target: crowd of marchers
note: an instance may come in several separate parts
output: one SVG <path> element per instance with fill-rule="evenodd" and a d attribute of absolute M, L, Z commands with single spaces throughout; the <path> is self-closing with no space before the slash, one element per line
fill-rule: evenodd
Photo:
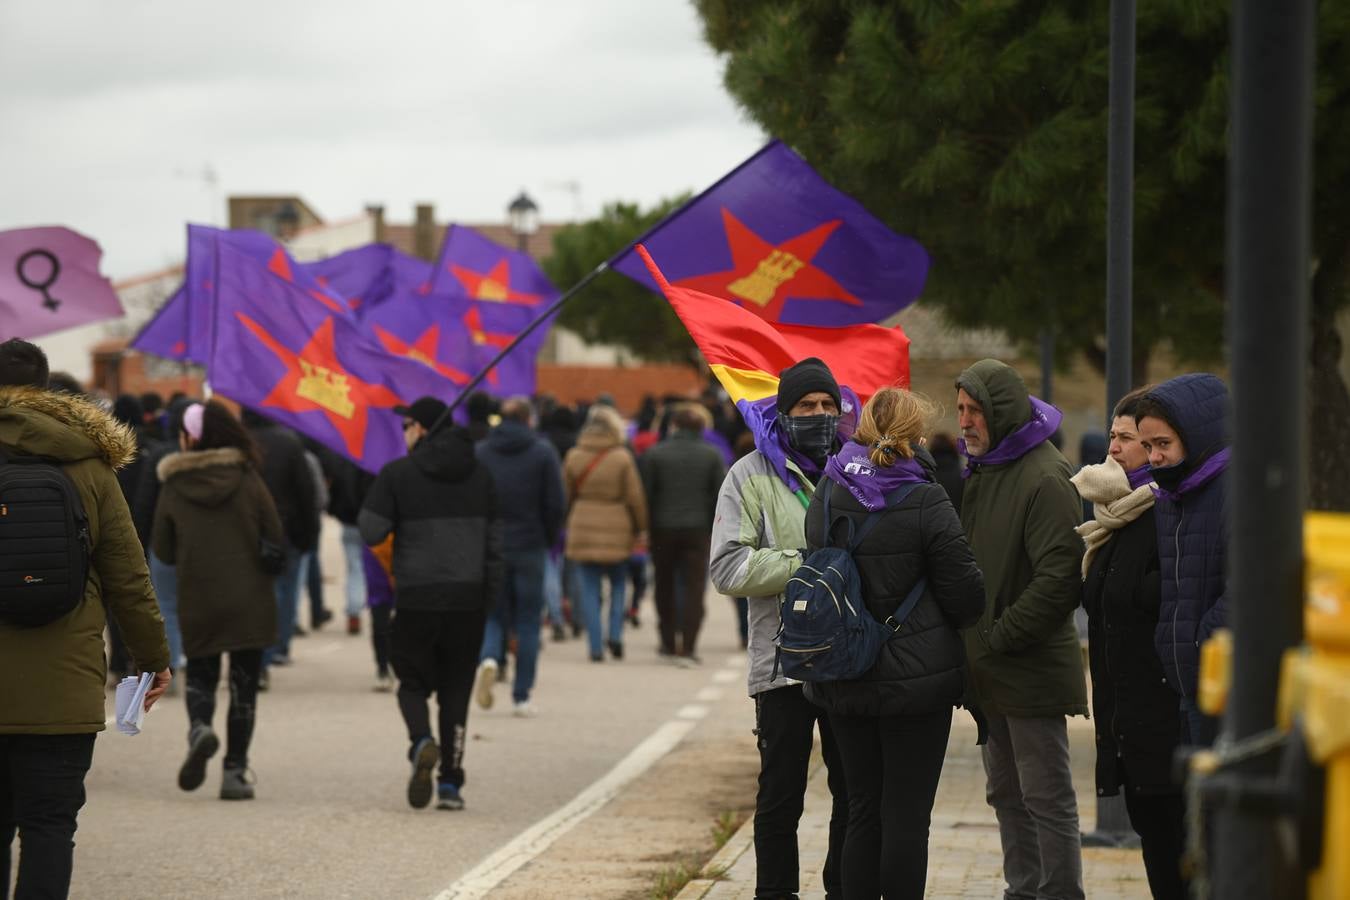
<path fill-rule="evenodd" d="M 1100 795 L 1123 793 L 1154 897 L 1186 897 L 1186 809 L 1171 766 L 1177 747 L 1212 743 L 1217 727 L 1195 704 L 1199 645 L 1223 623 L 1227 389 L 1212 375 L 1188 375 L 1131 392 L 1114 409 L 1107 454 L 1074 469 L 1057 448 L 1059 411 L 1030 395 L 1015 369 L 987 359 L 958 374 L 953 391 L 961 442 L 933 433 L 939 405 L 901 388 L 882 388 L 850 417 L 840 387 L 824 362 L 808 358 L 780 373 L 775 413 L 748 425 L 717 389 L 699 399 L 649 398 L 629 423 L 606 396 L 576 409 L 544 398 L 470 396 L 463 425 L 434 397 L 399 407 L 408 453 L 374 474 L 255 412 L 190 397 L 93 397 L 48 368 L 40 348 L 16 339 L 0 345 L 0 449 L 4 466 L 45 460 L 72 483 L 90 575 L 72 612 L 38 626 L 5 619 L 8 584 L 0 584 L 0 679 L 17 688 L 0 705 L 0 895 L 11 882 L 9 844 L 21 837 L 16 896 L 65 896 L 70 879 L 73 837 L 110 673 L 154 672 L 146 708 L 181 683 L 190 726 L 178 786 L 198 789 L 223 744 L 214 727 L 216 687 L 223 673 L 229 685 L 219 797 L 239 801 L 255 795 L 248 755 L 262 690 L 284 690 L 293 641 L 330 622 L 318 549 L 323 514 L 340 525 L 345 572 L 340 618 L 353 636 L 369 627 L 376 690 L 393 692 L 408 732 L 408 803 L 451 810 L 464 808 L 466 722 L 472 701 L 488 709 L 502 684 L 517 717 L 534 717 L 541 641 L 583 638 L 579 651 L 596 663 L 622 662 L 651 584 L 659 658 L 697 667 L 707 581 L 736 603 L 761 764 L 754 822 L 757 898 L 796 897 L 799 872 L 797 829 L 817 729 L 833 802 L 823 883 L 832 898 L 923 897 L 928 867 L 928 828 L 956 707 L 966 707 L 979 725 L 989 801 L 999 825 L 1008 898 L 1083 898 L 1078 804 L 1071 778 L 1067 717 L 1089 713 L 1076 609 L 1086 609 Z M 860 578 L 865 615 L 894 626 L 862 676 L 840 680 L 793 680 L 781 668 L 785 591 L 817 550 L 846 546 Z"/>

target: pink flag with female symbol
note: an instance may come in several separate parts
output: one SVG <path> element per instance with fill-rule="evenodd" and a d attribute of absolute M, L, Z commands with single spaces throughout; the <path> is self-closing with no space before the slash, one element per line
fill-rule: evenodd
<path fill-rule="evenodd" d="M 124 310 L 109 281 L 98 273 L 102 252 L 95 241 L 67 228 L 51 226 L 0 231 L 0 340 L 13 337 L 30 338 L 89 323 L 124 316 Z"/>

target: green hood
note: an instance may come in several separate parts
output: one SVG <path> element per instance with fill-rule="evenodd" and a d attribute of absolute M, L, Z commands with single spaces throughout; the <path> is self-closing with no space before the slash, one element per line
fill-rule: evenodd
<path fill-rule="evenodd" d="M 1015 369 L 998 360 L 985 358 L 962 372 L 956 382 L 956 387 L 964 390 L 982 407 L 990 432 L 990 451 L 994 450 L 1006 437 L 1031 419 L 1032 411 L 1029 392 L 1022 378 Z"/>
<path fill-rule="evenodd" d="M 122 468 L 135 458 L 137 448 L 133 432 L 91 401 L 74 395 L 28 387 L 0 386 L 0 445 L 17 450 L 26 455 L 48 456 L 67 463 L 100 458 L 114 468 Z"/>

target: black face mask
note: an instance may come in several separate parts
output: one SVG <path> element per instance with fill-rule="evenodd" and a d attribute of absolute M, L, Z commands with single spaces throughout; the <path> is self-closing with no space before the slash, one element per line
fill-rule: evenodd
<path fill-rule="evenodd" d="M 795 417 L 780 413 L 778 419 L 787 437 L 790 447 L 818 464 L 823 465 L 835 445 L 840 416 L 827 414 Z"/>
<path fill-rule="evenodd" d="M 1179 463 L 1171 466 L 1161 467 L 1153 467 L 1149 472 L 1157 485 L 1166 490 L 1175 492 L 1179 488 L 1181 483 L 1190 472 L 1191 468 L 1185 458 Z"/>

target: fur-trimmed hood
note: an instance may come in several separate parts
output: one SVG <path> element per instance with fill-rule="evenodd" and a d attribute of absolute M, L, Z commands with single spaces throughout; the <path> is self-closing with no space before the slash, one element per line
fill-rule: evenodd
<path fill-rule="evenodd" d="M 226 447 L 197 451 L 184 451 L 168 454 L 158 464 L 156 472 L 160 482 L 169 483 L 191 501 L 208 506 L 214 506 L 224 502 L 238 490 L 249 464 L 243 452 L 235 448 Z"/>
<path fill-rule="evenodd" d="M 30 387 L 4 386 L 0 388 L 0 444 L 25 454 L 49 456 L 64 462 L 73 462 L 98 457 L 114 468 L 121 468 L 136 458 L 137 444 L 134 432 L 90 400 L 80 396 Z"/>

